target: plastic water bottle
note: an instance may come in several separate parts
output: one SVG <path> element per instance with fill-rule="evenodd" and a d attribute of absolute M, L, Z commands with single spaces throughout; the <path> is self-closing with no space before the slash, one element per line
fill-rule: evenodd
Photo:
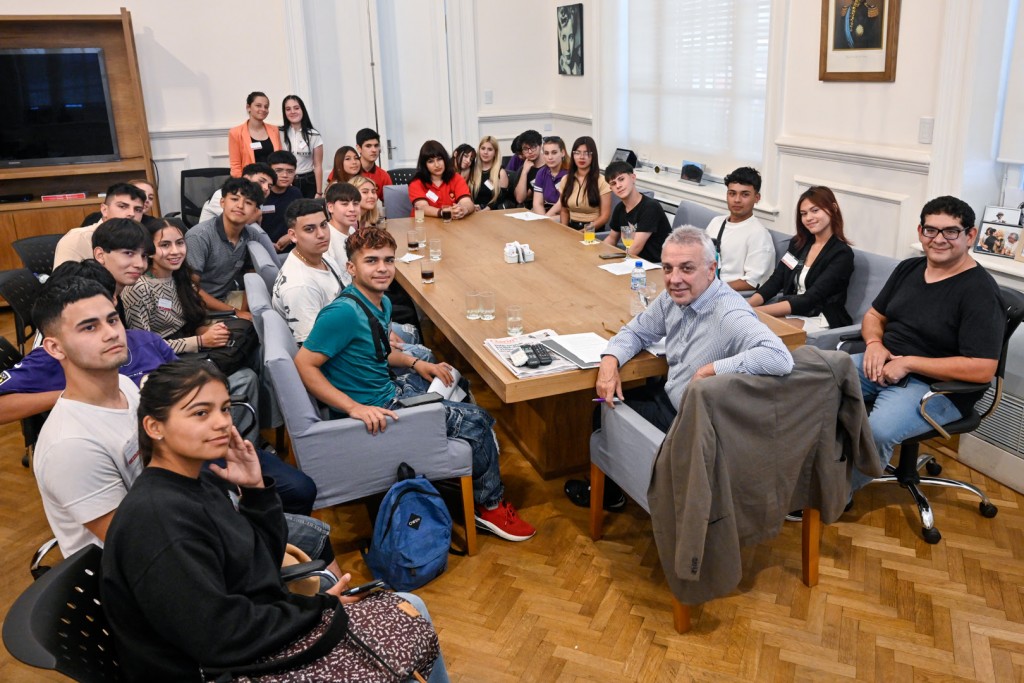
<path fill-rule="evenodd" d="M 635 292 L 641 291 L 645 289 L 647 285 L 646 272 L 643 267 L 643 261 L 636 261 L 631 274 L 631 289 Z"/>

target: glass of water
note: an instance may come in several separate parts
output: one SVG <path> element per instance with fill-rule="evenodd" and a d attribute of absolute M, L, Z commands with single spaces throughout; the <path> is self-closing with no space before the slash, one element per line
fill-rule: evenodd
<path fill-rule="evenodd" d="M 429 258 L 433 261 L 440 261 L 442 256 L 441 245 L 441 240 L 437 238 L 429 239 Z"/>
<path fill-rule="evenodd" d="M 509 305 L 507 308 L 507 332 L 509 336 L 517 336 L 523 334 L 523 329 L 522 308 L 518 305 Z"/>
<path fill-rule="evenodd" d="M 466 293 L 466 318 L 470 320 L 476 320 L 480 318 L 480 300 L 479 293 L 474 291 Z"/>
<path fill-rule="evenodd" d="M 486 291 L 479 294 L 480 300 L 480 320 L 493 320 L 495 317 L 495 293 Z"/>
<path fill-rule="evenodd" d="M 425 218 L 425 209 L 421 206 L 419 206 L 414 209 L 415 221 L 417 223 L 423 223 Z"/>

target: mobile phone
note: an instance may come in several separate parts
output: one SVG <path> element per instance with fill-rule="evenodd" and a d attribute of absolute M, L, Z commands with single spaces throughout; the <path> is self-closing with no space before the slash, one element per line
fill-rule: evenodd
<path fill-rule="evenodd" d="M 425 392 L 427 393 L 406 398 L 399 399 L 398 403 L 402 408 L 407 408 L 439 402 L 443 400 L 443 397 L 435 392 Z"/>
<path fill-rule="evenodd" d="M 352 596 L 368 592 L 377 589 L 382 589 L 386 587 L 385 581 L 379 579 L 361 585 L 350 588 L 340 593 L 341 596 Z"/>
<path fill-rule="evenodd" d="M 624 258 L 629 255 L 624 252 L 617 252 L 613 253 L 604 253 L 599 255 L 599 258 L 607 260 L 617 259 L 620 258 Z"/>

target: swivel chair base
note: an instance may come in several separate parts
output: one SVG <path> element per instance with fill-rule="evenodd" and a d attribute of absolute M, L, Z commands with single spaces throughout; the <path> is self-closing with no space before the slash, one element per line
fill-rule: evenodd
<path fill-rule="evenodd" d="M 917 506 L 922 527 L 922 537 L 928 544 L 937 544 L 941 539 L 941 534 L 935 526 L 931 507 L 927 498 L 921 490 L 919 485 L 929 485 L 966 490 L 980 498 L 979 512 L 983 517 L 990 518 L 997 516 L 998 509 L 979 488 L 966 482 L 934 476 L 920 476 L 920 470 L 923 466 L 930 475 L 941 474 L 942 468 L 932 455 L 919 455 L 920 442 L 915 441 L 902 443 L 897 466 L 887 465 L 886 470 L 887 474 L 875 479 L 874 483 L 896 483 L 909 491 Z"/>

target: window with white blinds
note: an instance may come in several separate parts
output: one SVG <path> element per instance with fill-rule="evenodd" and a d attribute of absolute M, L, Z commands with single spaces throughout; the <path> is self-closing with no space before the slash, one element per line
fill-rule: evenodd
<path fill-rule="evenodd" d="M 632 0 L 628 5 L 628 65 L 624 87 L 629 101 L 622 109 L 630 147 L 655 162 L 678 167 L 683 159 L 708 163 L 710 173 L 723 176 L 736 166 L 761 163 L 763 150 L 770 0 Z"/>

